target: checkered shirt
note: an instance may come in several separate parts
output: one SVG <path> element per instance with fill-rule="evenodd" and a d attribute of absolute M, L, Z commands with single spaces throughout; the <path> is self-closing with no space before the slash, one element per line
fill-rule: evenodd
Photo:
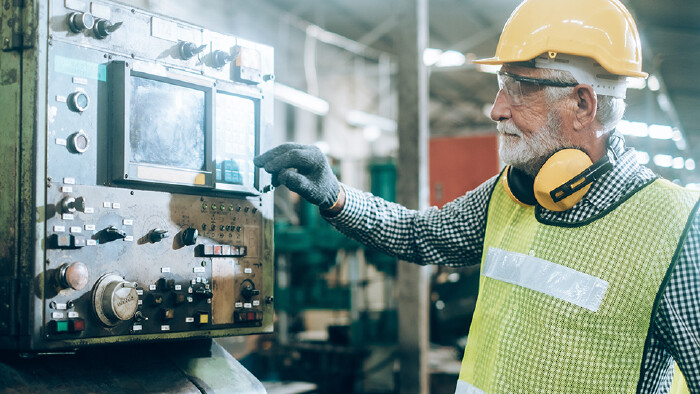
<path fill-rule="evenodd" d="M 476 188 L 439 209 L 435 207 L 419 212 L 345 186 L 346 200 L 343 210 L 335 217 L 325 218 L 344 234 L 363 243 L 405 260 L 421 264 L 436 264 L 456 267 L 480 263 L 483 251 L 488 203 L 498 177 L 493 177 Z M 676 265 L 673 269 L 668 283 L 661 296 L 659 304 L 651 323 L 651 339 L 643 355 L 639 389 L 641 393 L 666 393 L 670 390 L 673 359 L 677 362 L 686 379 L 691 393 L 700 393 L 700 214 L 696 213 Z M 563 212 L 548 211 L 538 206 L 535 211 L 539 217 L 551 222 L 572 223 L 580 222 L 599 214 L 629 193 L 655 179 L 654 172 L 638 163 L 633 149 L 627 149 L 613 169 L 594 183 L 585 197 L 571 209 Z"/>

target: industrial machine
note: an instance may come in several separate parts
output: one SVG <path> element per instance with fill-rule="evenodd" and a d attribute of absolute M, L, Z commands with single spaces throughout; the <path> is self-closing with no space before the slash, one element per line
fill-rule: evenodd
<path fill-rule="evenodd" d="M 271 147 L 273 96 L 273 48 L 109 1 L 63 0 L 8 2 L 1 10 L 0 104 L 0 289 L 0 347 L 28 352 L 50 351 L 107 343 L 203 338 L 271 332 L 273 324 L 273 203 L 269 175 L 253 167 L 253 156 Z"/>

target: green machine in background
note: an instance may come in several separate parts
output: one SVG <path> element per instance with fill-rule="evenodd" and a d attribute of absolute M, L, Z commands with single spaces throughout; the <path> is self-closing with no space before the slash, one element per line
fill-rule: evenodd
<path fill-rule="evenodd" d="M 341 234 L 322 218 L 317 207 L 301 199 L 298 205 L 298 226 L 280 219 L 283 215 L 276 215 L 275 230 L 276 310 L 279 326 L 280 354 L 291 360 L 290 355 L 298 355 L 292 362 L 279 367 L 281 378 L 314 380 L 322 392 L 354 388 L 355 392 L 364 391 L 363 382 L 369 374 L 392 363 L 398 334 L 396 305 L 393 295 L 393 283 L 395 279 L 397 259 L 374 249 L 368 249 Z M 305 330 L 301 316 L 308 310 L 318 310 L 344 312 L 350 317 L 348 323 L 328 325 L 328 342 L 300 341 L 296 334 Z M 390 201 L 395 201 L 396 168 L 393 159 L 373 159 L 368 166 L 372 194 Z M 368 308 L 369 282 L 360 270 L 361 265 L 383 275 L 382 289 L 385 302 L 382 309 Z M 329 273 L 337 279 L 334 273 L 346 269 L 347 281 L 328 280 Z M 381 349 L 381 355 L 375 356 L 376 349 Z"/>

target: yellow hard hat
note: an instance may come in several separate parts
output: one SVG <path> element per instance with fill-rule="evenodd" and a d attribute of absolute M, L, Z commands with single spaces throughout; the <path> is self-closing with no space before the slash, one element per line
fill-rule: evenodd
<path fill-rule="evenodd" d="M 474 63 L 498 65 L 504 63 L 528 61 L 544 53 L 549 53 L 550 57 L 555 57 L 559 53 L 592 58 L 611 74 L 632 77 L 646 78 L 647 74 L 641 71 L 642 57 L 640 40 L 636 25 L 629 11 L 617 0 L 524 0 L 513 12 L 504 27 L 494 57 L 474 61 Z"/>

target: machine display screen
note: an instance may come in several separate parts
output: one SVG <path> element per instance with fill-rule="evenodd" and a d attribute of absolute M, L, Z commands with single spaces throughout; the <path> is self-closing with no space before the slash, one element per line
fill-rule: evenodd
<path fill-rule="evenodd" d="M 204 170 L 206 163 L 206 131 L 205 127 L 206 115 L 206 100 L 204 91 L 139 77 L 132 76 L 130 98 L 129 102 L 130 112 L 129 142 L 131 153 L 130 157 L 132 162 L 142 164 L 151 164 L 198 171 Z"/>
<path fill-rule="evenodd" d="M 216 166 L 216 183 L 243 185 L 253 187 L 255 178 L 255 168 L 253 164 L 253 159 L 255 155 L 256 139 L 256 104 L 253 99 L 224 93 L 216 93 L 216 113 L 215 132 L 216 138 L 214 147 Z"/>

